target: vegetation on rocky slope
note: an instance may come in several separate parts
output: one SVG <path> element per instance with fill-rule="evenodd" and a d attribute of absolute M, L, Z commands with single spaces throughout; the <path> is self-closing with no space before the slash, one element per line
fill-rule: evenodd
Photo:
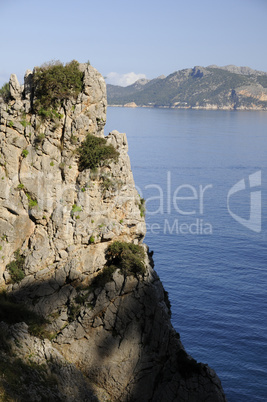
<path fill-rule="evenodd" d="M 99 166 L 110 160 L 117 160 L 119 154 L 111 144 L 107 145 L 105 138 L 100 138 L 88 133 L 85 140 L 77 150 L 79 157 L 79 171 L 83 171 L 85 169 L 94 169 Z"/>
<path fill-rule="evenodd" d="M 116 241 L 109 245 L 106 251 L 107 264 L 101 271 L 93 280 L 90 286 L 92 289 L 99 288 L 104 288 L 105 284 L 112 280 L 113 273 L 119 268 L 120 272 L 124 277 L 132 275 L 136 277 L 145 273 L 145 264 L 144 262 L 145 254 L 144 250 L 142 246 L 120 241 Z"/>
<path fill-rule="evenodd" d="M 14 254 L 14 260 L 7 264 L 6 268 L 10 275 L 10 282 L 12 283 L 16 283 L 21 281 L 25 276 L 24 269 L 23 271 L 24 266 L 25 258 L 24 256 L 20 255 L 20 250 L 16 250 Z"/>
<path fill-rule="evenodd" d="M 22 359 L 14 357 L 11 353 L 0 354 L 0 374 L 1 378 L 0 385 L 0 400 L 6 402 L 27 401 L 32 401 L 35 396 L 40 401 L 47 402 L 53 400 L 59 400 L 58 393 L 58 386 L 56 378 L 53 374 L 49 374 L 48 371 L 43 365 L 38 365 L 29 359 L 27 364 Z"/>
<path fill-rule="evenodd" d="M 209 67 L 205 68 L 201 67 L 194 67 L 196 68 L 180 70 L 169 75 L 168 77 L 155 79 L 139 86 L 135 84 L 127 87 L 122 87 L 107 85 L 108 104 L 113 105 L 124 105 L 135 101 L 136 105 L 174 107 L 205 107 L 208 105 L 216 105 L 219 107 L 230 107 L 235 108 L 242 107 L 254 107 L 255 105 L 263 108 L 267 108 L 267 93 L 265 89 L 267 86 L 267 74 L 257 72 L 246 74 L 236 73 L 225 69 Z"/>
<path fill-rule="evenodd" d="M 41 114 L 46 115 L 46 111 L 59 106 L 62 101 L 73 97 L 76 98 L 82 90 L 83 80 L 83 74 L 79 69 L 79 63 L 74 60 L 73 61 L 64 65 L 61 61 L 50 62 L 36 68 L 34 74 L 35 99 L 34 108 Z"/>
<path fill-rule="evenodd" d="M 145 255 L 144 248 L 140 245 L 124 242 L 119 241 L 115 241 L 108 247 L 106 254 L 108 267 L 112 265 L 120 269 L 123 274 L 128 275 L 133 275 L 144 274 L 145 270 L 145 266 L 144 261 Z"/>
<path fill-rule="evenodd" d="M 9 83 L 5 83 L 1 88 L 0 91 L 0 95 L 6 103 L 9 100 L 10 96 L 10 94 Z"/>

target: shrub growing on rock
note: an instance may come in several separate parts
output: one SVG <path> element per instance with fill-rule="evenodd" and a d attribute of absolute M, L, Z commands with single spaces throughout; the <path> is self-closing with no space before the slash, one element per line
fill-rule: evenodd
<path fill-rule="evenodd" d="M 144 261 L 145 255 L 144 250 L 142 246 L 131 243 L 116 241 L 110 245 L 107 249 L 106 253 L 107 261 L 108 265 L 117 266 L 115 267 L 120 268 L 121 272 L 126 275 L 141 275 L 145 273 L 145 266 Z"/>
<path fill-rule="evenodd" d="M 141 197 L 140 196 L 140 201 L 139 205 L 140 215 L 141 217 L 145 217 L 146 208 L 145 207 L 145 199 Z"/>
<path fill-rule="evenodd" d="M 23 158 L 26 158 L 29 153 L 30 152 L 26 149 L 25 148 L 22 152 L 22 154 L 21 154 Z"/>
<path fill-rule="evenodd" d="M 145 254 L 144 250 L 142 246 L 131 243 L 123 242 L 119 241 L 115 241 L 107 248 L 106 253 L 107 264 L 92 281 L 90 285 L 91 290 L 99 288 L 103 288 L 108 282 L 112 281 L 113 273 L 118 269 L 120 269 L 121 274 L 126 277 L 131 275 L 136 276 L 145 274 L 145 264 L 144 262 Z"/>
<path fill-rule="evenodd" d="M 91 134 L 87 134 L 87 136 L 85 140 L 77 150 L 79 157 L 79 172 L 89 168 L 94 169 L 105 164 L 105 162 L 112 160 L 116 161 L 119 154 L 111 144 L 107 145 L 106 143 L 106 139 L 104 138 L 97 137 Z"/>
<path fill-rule="evenodd" d="M 0 95 L 6 103 L 7 102 L 8 102 L 10 98 L 10 90 L 9 83 L 5 83 L 0 89 Z"/>
<path fill-rule="evenodd" d="M 35 110 L 40 112 L 41 115 L 45 118 L 50 118 L 52 113 L 52 109 L 59 107 L 64 99 L 77 98 L 78 94 L 82 91 L 83 79 L 83 74 L 79 69 L 79 63 L 74 60 L 65 65 L 59 61 L 50 62 L 36 68 L 34 74 L 35 99 L 34 106 Z"/>
<path fill-rule="evenodd" d="M 77 204 L 73 204 L 71 212 L 71 216 L 73 217 L 74 216 L 76 212 L 80 212 L 82 211 L 82 207 L 80 206 L 75 205 Z"/>
<path fill-rule="evenodd" d="M 16 250 L 14 254 L 15 259 L 9 263 L 6 267 L 6 268 L 10 275 L 12 284 L 13 283 L 17 283 L 21 281 L 25 276 L 25 274 L 23 270 L 25 259 L 25 257 L 21 255 L 19 250 Z"/>
<path fill-rule="evenodd" d="M 38 203 L 36 199 L 33 199 L 29 193 L 25 193 L 28 200 L 28 205 L 30 210 L 31 209 L 38 205 Z"/>

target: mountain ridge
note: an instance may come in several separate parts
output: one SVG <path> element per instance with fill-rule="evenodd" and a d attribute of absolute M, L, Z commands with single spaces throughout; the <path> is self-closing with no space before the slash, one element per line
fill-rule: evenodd
<path fill-rule="evenodd" d="M 267 72 L 254 70 L 249 67 L 239 67 L 232 65 L 221 67 L 214 65 L 206 67 L 197 66 L 176 71 L 166 77 L 162 76 L 145 82 L 139 80 L 129 86 L 123 87 L 107 84 L 107 98 L 109 106 L 132 106 L 178 108 L 207 109 L 246 110 L 267 110 Z"/>

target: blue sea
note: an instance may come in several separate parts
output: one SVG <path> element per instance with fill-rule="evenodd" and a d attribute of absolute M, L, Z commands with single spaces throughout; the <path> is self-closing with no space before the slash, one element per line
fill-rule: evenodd
<path fill-rule="evenodd" d="M 107 115 L 106 134 L 114 129 L 127 134 L 131 164 L 137 188 L 141 196 L 146 199 L 146 212 L 147 233 L 145 241 L 154 253 L 155 268 L 169 294 L 172 308 L 172 324 L 180 334 L 187 352 L 197 360 L 210 365 L 219 376 L 229 402 L 245 402 L 267 401 L 267 197 L 267 112 L 253 111 L 217 111 L 140 108 L 133 109 L 109 107 Z"/>

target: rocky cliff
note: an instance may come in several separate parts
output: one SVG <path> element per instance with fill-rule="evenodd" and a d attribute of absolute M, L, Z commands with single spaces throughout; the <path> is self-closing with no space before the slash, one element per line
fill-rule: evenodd
<path fill-rule="evenodd" d="M 37 109 L 38 90 L 35 78 L 36 70 L 26 72 L 24 86 L 20 86 L 15 75 L 11 75 L 9 97 L 0 104 L 1 129 L 0 136 L 0 250 L 1 255 L 0 264 L 0 346 L 0 397 L 7 401 L 183 401 L 226 401 L 220 382 L 214 371 L 202 363 L 198 363 L 185 352 L 179 337 L 171 325 L 168 297 L 154 269 L 151 253 L 142 242 L 145 234 L 143 203 L 136 190 L 131 170 L 126 135 L 113 130 L 106 138 L 106 144 L 114 147 L 119 157 L 102 162 L 98 167 L 80 169 L 78 151 L 90 133 L 102 139 L 106 116 L 106 89 L 103 77 L 91 66 L 80 64 L 79 69 L 82 73 L 82 90 L 79 94 L 61 99 L 52 110 Z"/>

